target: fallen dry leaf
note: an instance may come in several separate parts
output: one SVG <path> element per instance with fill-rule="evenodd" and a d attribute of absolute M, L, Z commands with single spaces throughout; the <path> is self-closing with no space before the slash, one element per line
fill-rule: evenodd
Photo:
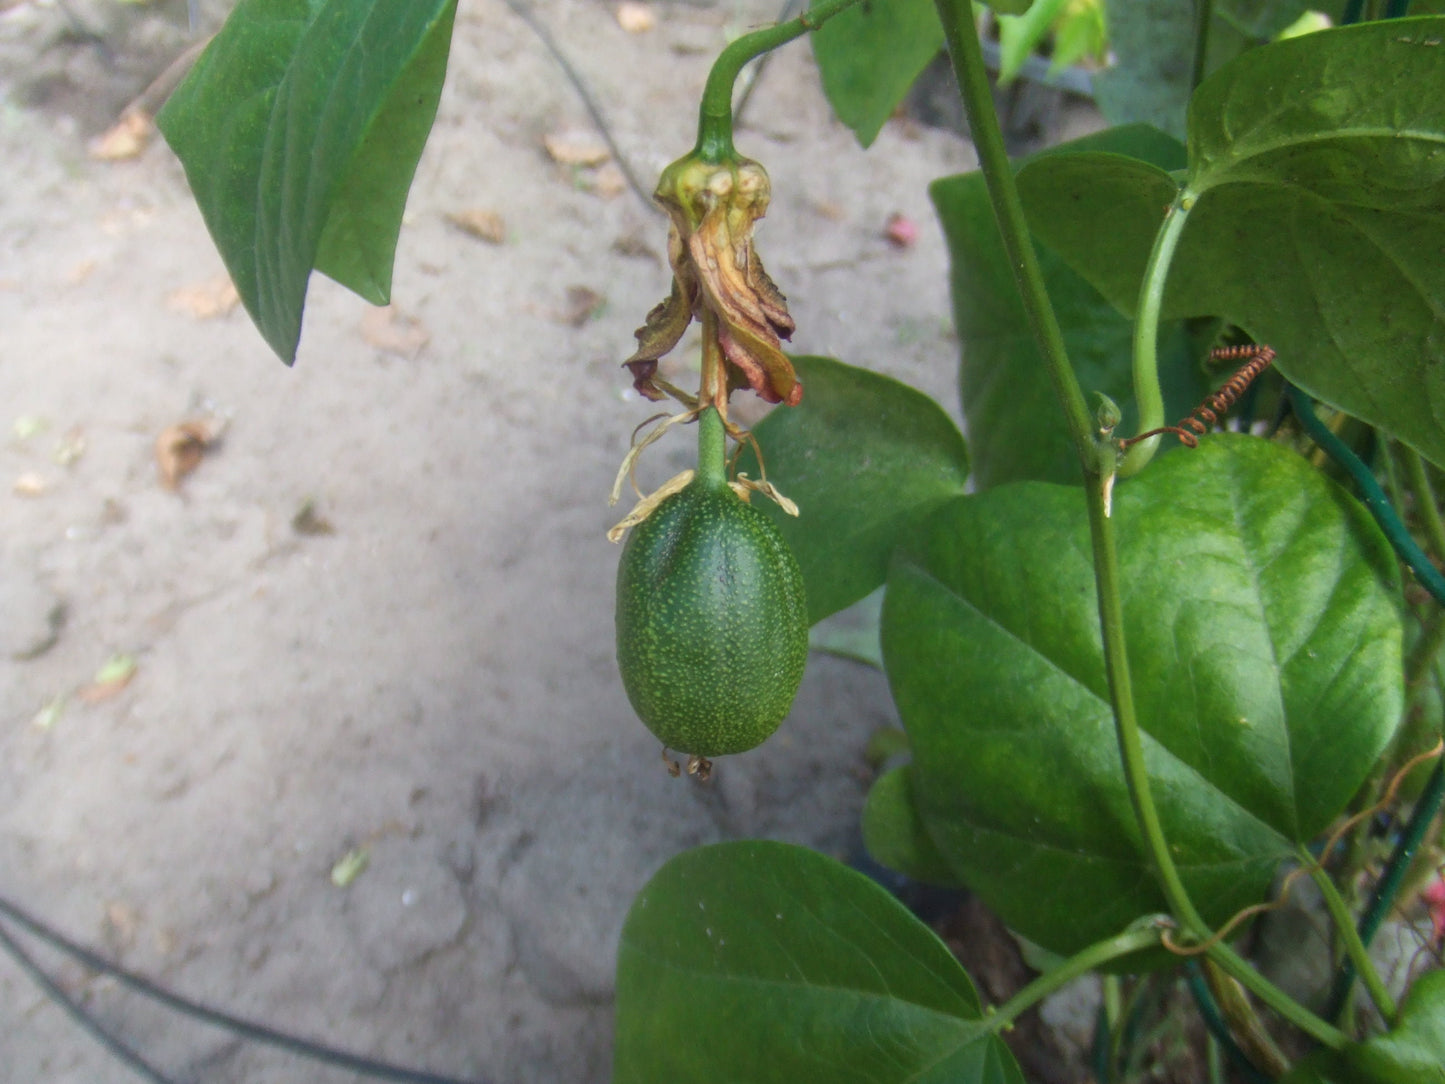
<path fill-rule="evenodd" d="M 645 236 L 639 231 L 634 231 L 618 236 L 612 243 L 611 250 L 619 255 L 629 258 L 649 259 L 655 263 L 661 263 L 661 258 Z"/>
<path fill-rule="evenodd" d="M 79 285 L 91 276 L 98 266 L 97 261 L 91 257 L 82 260 L 69 271 L 66 276 L 67 285 Z"/>
<path fill-rule="evenodd" d="M 157 437 L 154 452 L 162 486 L 171 491 L 177 490 L 181 480 L 198 466 L 206 450 L 218 441 L 225 426 L 218 418 L 191 419 L 168 427 Z"/>
<path fill-rule="evenodd" d="M 95 704 L 110 699 L 126 687 L 134 677 L 138 664 L 134 657 L 126 654 L 118 654 L 109 659 L 97 672 L 90 683 L 79 689 L 76 695 L 84 704 Z"/>
<path fill-rule="evenodd" d="M 312 499 L 307 499 L 292 518 L 291 527 L 295 533 L 306 536 L 319 536 L 335 534 L 335 527 L 325 516 L 318 511 L 316 501 Z"/>
<path fill-rule="evenodd" d="M 361 846 L 350 850 L 334 864 L 330 873 L 330 880 L 336 887 L 347 888 L 369 865 L 370 857 L 368 848 Z"/>
<path fill-rule="evenodd" d="M 151 117 L 144 111 L 138 109 L 125 112 L 114 126 L 93 141 L 87 150 L 91 157 L 99 160 L 114 161 L 131 159 L 138 156 L 145 150 L 154 134 L 155 130 Z"/>
<path fill-rule="evenodd" d="M 581 327 L 600 312 L 606 301 L 605 296 L 588 287 L 579 285 L 567 287 L 565 307 L 557 314 L 559 321 L 574 327 Z"/>
<path fill-rule="evenodd" d="M 563 165 L 589 167 L 600 165 L 612 156 L 605 142 L 592 133 L 583 131 L 565 131 L 546 135 L 543 140 L 545 148 L 553 160 Z"/>
<path fill-rule="evenodd" d="M 13 483 L 13 491 L 16 495 L 24 497 L 38 497 L 43 495 L 47 488 L 44 478 L 36 472 L 25 472 L 18 476 Z"/>
<path fill-rule="evenodd" d="M 656 16 L 649 5 L 631 0 L 624 0 L 617 9 L 616 16 L 618 23 L 624 31 L 635 34 L 650 31 L 656 27 Z"/>
<path fill-rule="evenodd" d="M 410 359 L 415 358 L 430 340 L 430 333 L 420 320 L 404 313 L 394 305 L 370 308 L 361 316 L 361 332 L 366 341 L 376 348 Z"/>
<path fill-rule="evenodd" d="M 239 303 L 239 294 L 232 280 L 224 273 L 205 281 L 176 289 L 166 296 L 167 308 L 187 313 L 199 320 L 208 320 L 229 314 Z"/>
<path fill-rule="evenodd" d="M 445 217 L 448 222 L 469 235 L 492 244 L 499 245 L 504 244 L 507 238 L 507 230 L 505 221 L 501 215 L 495 212 L 476 208 L 470 208 L 459 212 L 447 213 Z"/>
<path fill-rule="evenodd" d="M 627 189 L 627 182 L 624 174 L 617 164 L 609 161 L 584 176 L 581 182 L 584 189 L 607 199 L 613 199 L 623 194 Z"/>
<path fill-rule="evenodd" d="M 78 461 L 85 453 L 87 446 L 87 441 L 83 431 L 76 427 L 67 431 L 57 444 L 52 455 L 52 459 L 58 466 L 69 467 Z"/>
<path fill-rule="evenodd" d="M 138 910 L 132 905 L 123 901 L 114 900 L 107 903 L 102 928 L 102 936 L 113 952 L 122 952 L 133 946 L 140 921 Z"/>

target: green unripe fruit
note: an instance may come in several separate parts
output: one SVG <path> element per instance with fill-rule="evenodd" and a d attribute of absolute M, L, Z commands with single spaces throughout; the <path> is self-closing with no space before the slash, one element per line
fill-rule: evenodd
<path fill-rule="evenodd" d="M 802 577 L 796 560 L 772 522 L 741 500 L 720 477 L 700 473 L 688 486 L 664 500 L 629 536 L 620 560 L 616 607 L 617 656 L 625 689 L 638 716 L 668 749 L 705 758 L 747 751 L 770 736 L 788 713 L 801 680 L 808 650 L 808 620 Z"/>

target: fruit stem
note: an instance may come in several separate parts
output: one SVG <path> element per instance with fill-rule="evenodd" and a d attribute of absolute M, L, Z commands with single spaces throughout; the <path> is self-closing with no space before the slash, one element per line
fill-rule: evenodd
<path fill-rule="evenodd" d="M 695 152 L 703 161 L 714 164 L 731 160 L 735 155 L 732 140 L 733 109 L 732 101 L 735 82 L 743 67 L 753 59 L 820 27 L 836 15 L 860 2 L 860 0 L 817 0 L 810 8 L 792 20 L 757 30 L 735 40 L 721 52 L 710 71 L 701 100 L 698 139 Z"/>
<path fill-rule="evenodd" d="M 717 409 L 708 405 L 699 415 L 698 428 L 698 463 L 695 477 L 698 484 L 712 488 L 719 488 L 727 486 L 726 459 L 726 436 L 725 425 Z"/>

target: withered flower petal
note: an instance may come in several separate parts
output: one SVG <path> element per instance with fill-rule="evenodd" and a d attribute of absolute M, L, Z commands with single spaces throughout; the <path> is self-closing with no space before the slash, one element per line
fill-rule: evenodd
<path fill-rule="evenodd" d="M 693 302 L 684 293 L 679 281 L 675 278 L 670 296 L 651 310 L 645 320 L 645 325 L 635 332 L 639 348 L 622 364 L 633 373 L 635 389 L 646 398 L 656 401 L 666 398 L 665 394 L 652 383 L 659 359 L 673 349 L 684 333 L 693 316 Z"/>
<path fill-rule="evenodd" d="M 672 295 L 648 314 L 646 325 L 635 333 L 640 347 L 625 364 L 633 371 L 635 388 L 651 399 L 663 395 L 654 382 L 658 359 L 676 346 L 691 319 L 710 314 L 716 319 L 704 319 L 725 368 L 726 387 L 717 389 L 721 396 L 736 388 L 749 387 L 767 402 L 797 404 L 803 388 L 781 346 L 795 328 L 784 297 L 764 269 L 751 241 L 754 225 L 766 212 L 771 197 L 767 174 L 758 163 L 746 159 L 714 164 L 689 156 L 667 167 L 656 194 L 671 220 L 668 250 L 674 276 Z"/>

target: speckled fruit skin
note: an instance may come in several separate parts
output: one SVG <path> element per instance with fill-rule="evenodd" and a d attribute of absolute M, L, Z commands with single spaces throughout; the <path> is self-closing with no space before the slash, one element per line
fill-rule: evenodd
<path fill-rule="evenodd" d="M 628 537 L 619 566 L 616 609 L 617 656 L 624 685 L 637 715 L 669 750 L 708 758 L 750 750 L 770 736 L 788 713 L 801 680 L 808 650 L 808 620 L 801 570 L 788 547 L 768 518 L 740 500 L 726 484 L 698 479 L 660 504 Z"/>

